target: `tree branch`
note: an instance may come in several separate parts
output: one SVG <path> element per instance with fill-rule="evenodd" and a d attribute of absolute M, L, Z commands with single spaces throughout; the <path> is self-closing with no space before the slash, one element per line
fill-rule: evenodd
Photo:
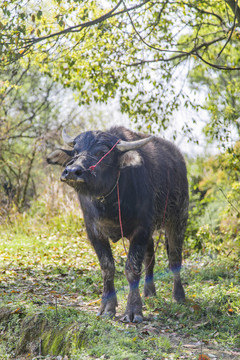
<path fill-rule="evenodd" d="M 219 191 L 220 190 L 227 201 L 235 211 L 239 214 L 240 214 L 240 212 L 233 204 L 228 198 L 224 192 L 222 188 L 219 187 Z"/>
<path fill-rule="evenodd" d="M 232 35 L 236 25 L 237 13 L 237 2 L 236 2 L 235 6 L 234 15 L 235 13 L 234 18 L 233 26 L 232 26 L 230 34 L 225 44 L 219 53 L 217 57 L 218 59 L 222 53 L 231 39 Z"/>
<path fill-rule="evenodd" d="M 139 4 L 135 5 L 128 9 L 120 10 L 122 11 L 115 12 L 123 2 L 123 0 L 120 0 L 114 8 L 107 13 L 94 20 L 90 21 L 70 27 L 67 28 L 61 31 L 44 36 L 32 39 L 27 39 L 25 45 L 20 48 L 23 50 L 22 53 L 18 55 L 18 58 L 22 57 L 29 51 L 32 46 L 38 43 L 48 39 L 75 32 L 79 32 L 84 28 L 92 26 L 101 23 L 110 18 L 126 13 L 127 11 L 131 11 L 141 7 L 150 1 L 151 0 L 146 0 L 142 2 Z"/>
<path fill-rule="evenodd" d="M 184 52 L 182 51 L 180 52 L 179 50 L 179 54 L 176 55 L 168 58 L 161 58 L 153 60 L 139 60 L 139 62 L 131 64 L 131 66 L 134 66 L 139 65 L 145 63 L 150 63 L 163 61 L 161 62 L 169 62 L 180 58 L 189 56 L 190 55 L 195 55 L 199 57 L 200 59 L 200 55 L 198 53 L 199 50 L 203 48 L 207 48 L 211 45 L 217 42 L 221 41 L 225 39 L 225 36 L 223 36 L 208 42 L 205 42 L 199 45 L 194 47 L 189 51 Z M 216 67 L 220 69 L 225 69 L 225 67 L 224 66 L 220 67 L 217 67 L 217 65 L 213 65 L 211 66 Z M 229 71 L 229 69 L 233 70 L 237 70 L 239 68 L 227 68 Z M 158 49 L 158 51 L 166 51 L 163 49 Z M 211 63 L 207 63 L 210 65 L 211 65 Z M 202 57 L 201 60 L 203 60 Z"/>
<path fill-rule="evenodd" d="M 238 27 L 240 24 L 240 7 L 238 5 L 238 0 L 225 0 L 226 4 L 230 7 L 233 13 L 233 15 L 234 13 L 238 22 Z"/>
<path fill-rule="evenodd" d="M 148 47 L 154 50 L 168 52 L 182 54 L 183 56 L 187 53 L 179 50 L 170 50 L 158 48 L 152 45 L 147 43 L 143 38 L 136 28 L 134 23 L 129 13 L 129 9 L 127 9 L 127 8 L 124 1 L 123 2 L 124 6 L 131 23 L 133 28 L 135 32 L 138 36 L 142 43 L 143 43 Z M 163 7 L 166 5 L 164 2 Z"/>
<path fill-rule="evenodd" d="M 130 14 L 132 11 L 142 7 L 146 4 L 150 2 L 150 0 L 146 0 L 139 3 L 138 4 L 128 8 L 123 0 L 119 0 L 115 7 L 105 14 L 93 20 L 84 23 L 69 27 L 61 31 L 56 32 L 49 35 L 31 39 L 29 38 L 25 40 L 23 39 L 25 42 L 21 48 L 20 54 L 19 52 L 13 62 L 27 54 L 32 47 L 36 44 L 54 38 L 58 38 L 69 33 L 80 32 L 81 30 L 103 22 L 110 18 L 118 16 L 127 13 L 128 16 L 135 32 L 141 41 L 143 43 L 148 47 L 154 50 L 167 53 L 176 53 L 176 55 L 168 58 L 159 59 L 156 61 L 163 61 L 165 62 L 188 56 L 194 53 L 201 60 L 210 66 L 218 69 L 225 70 L 238 70 L 238 67 L 220 66 L 222 65 L 213 64 L 204 59 L 198 52 L 200 48 L 208 47 L 212 44 L 225 39 L 225 37 L 218 38 L 213 40 L 209 42 L 204 42 L 198 46 L 194 46 L 192 50 L 188 51 L 175 50 L 163 49 L 150 44 L 145 40 L 137 29 L 134 23 Z M 225 1 L 234 13 L 235 17 L 234 24 L 234 28 L 236 25 L 236 18 L 240 25 L 240 9 L 236 0 L 225 0 Z M 187 6 L 196 8 L 196 10 L 208 15 L 214 16 L 224 25 L 223 19 L 217 14 L 197 8 L 187 3 L 184 4 Z M 233 32 L 233 27 L 230 35 L 225 45 L 222 50 L 219 54 L 219 56 L 226 46 L 230 40 Z M 131 65 L 136 65 L 151 61 L 140 60 L 142 61 Z M 115 11 L 120 7 L 121 3 L 125 7 L 119 11 Z M 164 1 L 162 5 L 162 10 L 168 2 L 169 1 Z"/>
<path fill-rule="evenodd" d="M 195 53 L 198 58 L 208 65 L 214 68 L 221 70 L 227 70 L 229 71 L 240 70 L 240 67 L 234 67 L 234 68 L 232 67 L 224 66 L 211 63 L 206 60 L 196 51 Z"/>
<path fill-rule="evenodd" d="M 214 64 L 209 62 L 204 59 L 203 58 L 198 52 L 201 48 L 207 48 L 211 45 L 217 42 L 225 39 L 225 36 L 215 39 L 211 41 L 202 43 L 198 46 L 194 46 L 192 50 L 188 52 L 175 50 L 169 50 L 158 48 L 147 43 L 143 38 L 136 28 L 130 15 L 128 9 L 127 10 L 124 0 L 123 2 L 124 6 L 129 18 L 135 32 L 138 36 L 141 41 L 148 47 L 155 50 L 165 52 L 174 52 L 179 54 L 166 59 L 162 58 L 162 59 L 147 61 L 140 61 L 139 63 L 131 64 L 131 66 L 138 65 L 149 62 L 155 62 L 159 61 L 166 62 L 172 61 L 179 58 L 191 55 L 195 55 L 201 60 L 205 63 L 214 68 L 222 70 L 239 70 L 240 68 L 238 67 L 231 67 Z M 237 15 L 237 10 L 235 7 L 235 16 L 234 23 L 231 34 L 230 35 L 227 42 L 218 56 L 219 57 L 221 53 L 224 49 L 228 42 L 231 38 L 233 30 L 235 26 L 235 22 Z"/>
<path fill-rule="evenodd" d="M 203 14 L 210 15 L 217 18 L 220 22 L 221 24 L 225 24 L 223 20 L 218 14 L 208 11 L 201 9 L 195 5 L 194 4 L 186 3 L 185 1 L 184 5 L 188 6 L 187 7 L 196 9 L 197 11 Z"/>

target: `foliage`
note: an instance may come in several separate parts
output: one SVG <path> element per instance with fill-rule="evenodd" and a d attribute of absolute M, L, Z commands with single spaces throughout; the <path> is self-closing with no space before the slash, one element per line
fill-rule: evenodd
<path fill-rule="evenodd" d="M 38 2 L 30 0 L 14 0 L 10 2 L 4 0 L 0 6 L 0 46 L 1 60 L 0 67 L 1 81 L 0 100 L 1 104 L 0 117 L 0 139 L 1 147 L 0 158 L 1 174 L 0 179 L 1 215 L 6 216 L 13 203 L 21 212 L 38 195 L 43 173 L 43 162 L 45 147 L 52 147 L 63 124 L 73 123 L 74 117 L 71 101 L 64 108 L 59 102 L 72 90 L 80 106 L 101 103 L 117 97 L 120 103 L 120 109 L 136 122 L 137 126 L 156 133 L 174 123 L 172 115 L 183 104 L 187 107 L 194 102 L 185 94 L 184 85 L 186 71 L 184 65 L 188 64 L 192 70 L 192 82 L 210 87 L 209 103 L 205 106 L 213 116 L 204 129 L 208 137 L 222 141 L 232 136 L 231 129 L 237 130 L 236 138 L 239 134 L 238 109 L 239 105 L 238 72 L 236 68 L 239 61 L 238 37 L 239 19 L 239 6 L 233 7 L 233 1 L 193 1 L 187 2 L 180 0 L 173 3 L 166 1 L 153 2 L 148 0 L 137 3 L 130 1 L 107 1 L 103 2 L 70 0 L 55 0 Z M 191 125 L 185 121 L 183 128 L 187 137 L 191 140 Z M 90 116 L 84 116 L 77 121 L 79 128 L 83 128 Z M 213 70 L 217 68 L 218 72 L 222 69 L 235 69 L 219 76 Z M 209 67 L 209 61 L 213 66 Z"/>
<path fill-rule="evenodd" d="M 239 1 L 229 0 L 187 1 L 105 1 L 53 0 L 49 1 L 13 0 L 0 3 L 0 71 L 1 77 L 0 100 L 0 203 L 1 207 L 0 286 L 1 305 L 8 309 L 6 318 L 0 309 L 0 358 L 9 359 L 16 351 L 16 340 L 23 341 L 26 328 L 24 324 L 33 319 L 46 326 L 46 342 L 53 343 L 51 348 L 45 348 L 45 354 L 65 352 L 73 359 L 107 358 L 112 359 L 177 359 L 210 358 L 202 353 L 203 347 L 212 354 L 207 345 L 222 347 L 225 359 L 230 359 L 239 346 L 239 248 L 240 238 L 239 205 L 240 201 L 239 172 L 240 146 L 239 141 L 239 30 L 240 18 Z M 194 103 L 185 93 L 184 82 L 189 67 L 192 89 L 208 91 L 204 107 L 211 115 L 204 129 L 206 137 L 223 145 L 227 139 L 236 145 L 223 148 L 223 154 L 189 161 L 190 188 L 191 192 L 190 215 L 185 244 L 183 275 L 189 301 L 184 306 L 171 303 L 172 277 L 167 270 L 167 261 L 164 247 L 160 245 L 156 263 L 156 286 L 161 298 L 144 300 L 146 320 L 142 325 L 125 325 L 118 321 L 94 318 L 102 293 L 102 280 L 96 256 L 88 244 L 81 214 L 71 193 L 56 181 L 53 173 L 44 168 L 45 148 L 51 148 L 58 142 L 59 130 L 70 123 L 82 130 L 86 123 L 93 124 L 104 116 L 95 112 L 96 103 L 107 103 L 110 99 L 119 98 L 121 112 L 127 113 L 142 129 L 157 133 L 172 122 L 172 114 L 183 104 L 187 107 Z M 124 274 L 125 253 L 122 244 L 112 244 L 116 262 L 116 282 L 121 314 L 126 304 L 127 284 Z M 72 99 L 73 91 L 80 106 L 85 106 L 86 112 L 77 119 L 78 109 Z M 185 121 L 184 130 L 189 139 L 191 125 Z M 70 348 L 63 348 L 65 331 Z M 92 103 L 94 107 L 94 114 L 87 114 Z M 113 115 L 109 112 L 107 119 Z"/>
<path fill-rule="evenodd" d="M 39 67 L 40 71 L 56 81 L 60 81 L 64 86 L 73 88 L 77 91 L 79 104 L 88 104 L 93 101 L 98 102 L 105 102 L 110 98 L 119 96 L 121 111 L 126 113 L 137 122 L 139 126 L 152 131 L 156 131 L 167 126 L 171 115 L 179 106 L 181 102 L 188 106 L 189 100 L 180 85 L 180 90 L 176 91 L 174 82 L 177 72 L 183 73 L 182 63 L 188 60 L 190 65 L 199 60 L 218 69 L 236 69 L 239 63 L 239 51 L 235 45 L 238 38 L 240 13 L 238 2 L 225 0 L 217 1 L 185 1 L 179 0 L 175 2 L 163 1 L 155 2 L 148 0 L 137 3 L 130 1 L 108 1 L 104 2 L 68 0 L 57 0 L 37 2 L 32 1 L 15 0 L 11 2 L 3 1 L 1 8 L 1 18 L 0 26 L 2 31 L 0 36 L 2 67 L 19 60 L 24 65 L 29 58 L 33 64 Z M 217 44 L 219 53 L 213 52 Z"/>
<path fill-rule="evenodd" d="M 217 143 L 222 147 L 226 147 L 229 142 L 235 143 L 240 138 L 240 124 L 239 120 L 240 106 L 239 97 L 240 99 L 239 71 L 233 72 L 217 71 L 201 63 L 200 63 L 189 72 L 189 80 L 192 88 L 199 91 L 201 88 L 205 95 L 205 99 L 202 108 L 208 111 L 211 121 L 207 122 L 203 130 L 209 142 L 217 139 Z M 227 60 L 231 61 L 231 56 L 235 53 L 240 60 L 240 54 L 238 47 L 239 39 L 235 39 L 233 43 L 235 45 L 227 50 L 225 50 L 223 57 Z M 220 51 L 220 47 L 216 46 L 208 56 L 216 57 L 218 52 Z"/>
<path fill-rule="evenodd" d="M 240 144 L 238 141 L 234 147 L 221 154 L 204 159 L 200 158 L 192 163 L 189 168 L 190 186 L 191 191 L 190 216 L 187 232 L 188 244 L 192 247 L 199 250 L 208 250 L 220 252 L 227 254 L 235 249 L 240 249 L 240 239 L 239 235 L 240 229 L 240 210 L 238 205 L 240 200 L 239 183 L 239 174 Z"/>
<path fill-rule="evenodd" d="M 1 173 L 0 180 L 1 187 L 0 191 L 2 210 L 2 216 L 14 202 L 18 209 L 25 207 L 38 191 L 36 181 L 36 177 L 40 178 L 39 166 L 42 161 L 41 152 L 45 146 L 44 142 L 51 137 L 51 133 L 57 125 L 57 110 L 50 101 L 53 91 L 53 84 L 46 79 L 42 78 L 38 72 L 28 68 L 24 69 L 20 67 L 16 68 L 11 68 L 1 74 L 4 81 L 5 91 L 0 94 L 0 141 L 1 145 L 0 158 Z M 50 124 L 48 120 L 50 116 L 52 120 Z"/>
<path fill-rule="evenodd" d="M 38 168 L 43 160 L 41 152 L 45 145 L 43 144 L 50 129 L 48 121 L 48 116 L 54 117 L 54 110 L 50 104 L 49 99 L 51 89 L 51 85 L 42 83 L 46 90 L 39 94 L 39 86 L 41 82 L 39 76 L 35 73 L 31 72 L 29 75 L 24 77 L 24 84 L 21 83 L 22 70 L 16 72 L 19 81 L 15 87 L 9 87 L 5 95 L 1 97 L 1 122 L 0 126 L 1 134 L 1 150 L 0 157 L 1 175 L 0 179 L 1 185 L 1 192 L 2 216 L 11 207 L 13 202 L 19 210 L 23 207 L 26 207 L 30 200 L 36 196 L 38 191 L 36 182 L 36 178 L 42 178 Z M 51 125 L 54 126 L 54 119 Z"/>
<path fill-rule="evenodd" d="M 0 352 L 4 360 L 11 356 L 16 359 L 16 346 L 31 357 L 39 353 L 39 339 L 42 339 L 41 353 L 43 358 L 68 355 L 72 359 L 89 359 L 93 358 L 120 359 L 178 359 L 181 355 L 186 359 L 195 359 L 200 354 L 224 354 L 224 359 L 233 359 L 239 345 L 239 277 L 237 253 L 233 252 L 227 257 L 207 256 L 209 243 L 206 243 L 205 256 L 200 256 L 193 252 L 184 260 L 183 275 L 188 301 L 183 305 L 176 304 L 171 301 L 172 283 L 172 276 L 167 270 L 167 260 L 164 246 L 160 246 L 156 259 L 156 286 L 158 297 L 144 300 L 144 313 L 146 317 L 142 325 L 124 324 L 117 320 L 97 318 L 95 314 L 99 305 L 102 289 L 101 273 L 95 253 L 88 243 L 81 216 L 71 202 L 64 208 L 60 195 L 58 203 L 52 205 L 50 190 L 43 195 L 32 209 L 32 214 L 23 213 L 13 217 L 11 223 L 0 227 L 2 241 L 0 245 L 1 279 L 0 294 L 1 298 L 0 327 L 1 341 Z M 123 246 L 120 242 L 112 245 L 116 264 L 116 285 L 119 304 L 117 315 L 122 314 L 126 305 L 128 288 L 124 273 L 124 265 L 126 258 Z M 144 284 L 141 280 L 141 290 Z M 205 345 L 200 347 L 200 341 Z"/>
<path fill-rule="evenodd" d="M 96 124 L 101 121 L 103 115 L 99 112 L 90 109 L 87 115 L 83 112 L 79 116 L 79 108 L 73 98 L 73 94 L 52 80 L 47 76 L 41 73 L 29 62 L 26 68 L 21 66 L 16 66 L 12 65 L 2 71 L 1 76 L 3 82 L 3 86 L 0 92 L 0 166 L 1 170 L 0 179 L 0 201 L 1 207 L 0 214 L 4 219 L 13 206 L 19 211 L 29 207 L 32 200 L 37 198 L 44 188 L 44 180 L 46 177 L 46 163 L 45 159 L 47 151 L 50 151 L 60 140 L 59 134 L 62 127 L 70 124 L 73 129 L 76 125 L 79 131 L 84 128 L 85 124 Z M 94 119 L 95 116 L 100 118 Z"/>

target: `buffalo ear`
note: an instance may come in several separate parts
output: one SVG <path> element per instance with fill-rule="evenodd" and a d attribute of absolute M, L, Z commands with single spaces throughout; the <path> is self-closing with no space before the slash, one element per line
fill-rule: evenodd
<path fill-rule="evenodd" d="M 120 156 L 120 168 L 128 167 L 131 166 L 135 167 L 136 166 L 141 166 L 143 162 L 143 160 L 140 154 L 136 151 L 131 150 L 133 151 L 128 151 L 124 153 Z"/>
<path fill-rule="evenodd" d="M 63 166 L 64 167 L 72 158 L 72 151 L 61 149 L 57 149 L 47 156 L 47 162 L 50 164 Z"/>

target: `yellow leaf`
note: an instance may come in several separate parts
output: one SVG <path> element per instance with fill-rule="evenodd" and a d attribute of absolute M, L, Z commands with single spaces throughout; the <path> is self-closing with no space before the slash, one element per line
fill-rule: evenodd
<path fill-rule="evenodd" d="M 97 299 L 97 300 L 92 301 L 86 304 L 87 306 L 97 303 L 101 302 L 101 299 Z"/>

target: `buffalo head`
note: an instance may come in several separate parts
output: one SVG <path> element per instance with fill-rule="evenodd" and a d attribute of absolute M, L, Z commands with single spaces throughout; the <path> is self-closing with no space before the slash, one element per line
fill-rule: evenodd
<path fill-rule="evenodd" d="M 69 185 L 73 187 L 82 194 L 94 196 L 104 196 L 109 193 L 114 186 L 118 178 L 119 170 L 126 167 L 137 166 L 141 166 L 143 161 L 141 155 L 137 150 L 145 145 L 154 139 L 152 136 L 133 141 L 128 141 L 120 140 L 115 136 L 107 132 L 97 131 L 89 131 L 82 133 L 74 138 L 70 137 L 63 129 L 62 136 L 64 141 L 72 150 L 59 149 L 50 154 L 47 159 L 48 163 L 60 165 L 65 168 L 61 176 L 61 181 L 65 182 Z M 117 143 L 115 142 L 119 141 L 112 151 L 92 170 L 90 169 Z"/>

